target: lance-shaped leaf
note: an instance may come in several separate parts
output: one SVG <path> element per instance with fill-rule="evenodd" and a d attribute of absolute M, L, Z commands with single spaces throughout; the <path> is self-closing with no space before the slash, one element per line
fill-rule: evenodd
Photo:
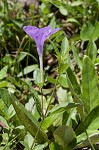
<path fill-rule="evenodd" d="M 81 104 L 81 106 L 77 107 L 77 110 L 80 114 L 82 118 L 83 116 L 83 111 L 82 102 L 80 98 L 79 97 L 81 90 L 80 92 L 80 87 L 78 83 L 77 82 L 75 75 L 74 75 L 72 70 L 70 69 L 72 68 L 68 68 L 66 72 L 66 75 L 68 83 L 71 93 L 73 96 L 73 100 L 76 104 L 77 103 Z"/>
<path fill-rule="evenodd" d="M 90 144 L 88 138 L 86 139 L 82 142 L 78 144 L 78 145 L 74 147 L 75 150 L 80 149 L 84 147 L 86 147 L 90 146 Z M 96 144 L 99 140 L 99 133 L 96 133 L 94 134 L 89 137 L 92 144 Z"/>
<path fill-rule="evenodd" d="M 40 143 L 46 142 L 47 141 L 48 143 L 48 139 L 47 136 L 43 131 L 40 126 L 40 125 L 30 112 L 20 103 L 16 100 L 16 98 L 12 93 L 11 96 L 11 100 L 15 110 L 22 123 L 23 123 L 26 128 L 34 138 L 37 134 L 36 140 Z M 17 103 L 14 102 L 17 101 Z M 38 131 L 38 135 L 37 133 Z"/>
<path fill-rule="evenodd" d="M 86 55 L 89 56 L 92 61 L 95 62 L 97 54 L 97 47 L 94 41 L 90 40 L 87 46 Z"/>
<path fill-rule="evenodd" d="M 8 66 L 3 67 L 0 71 L 0 80 L 4 79 L 7 75 Z"/>
<path fill-rule="evenodd" d="M 2 99 L 6 106 L 9 107 L 11 104 L 10 96 L 6 89 L 0 88 L 0 99 Z"/>
<path fill-rule="evenodd" d="M 97 104 L 98 106 L 99 100 L 99 91 L 97 85 L 98 81 L 97 80 L 97 76 L 95 70 L 95 68 L 92 62 L 89 57 L 86 56 L 84 59 L 83 65 L 82 76 L 82 93 L 83 101 L 86 114 L 87 113 L 89 113 Z"/>
<path fill-rule="evenodd" d="M 67 71 L 67 75 L 72 85 L 75 92 L 76 93 L 79 95 L 80 93 L 80 87 L 74 74 L 70 67 L 68 67 Z"/>
<path fill-rule="evenodd" d="M 75 131 L 76 135 L 79 135 L 83 133 L 84 131 L 85 133 L 85 131 L 94 120 L 99 117 L 99 105 L 98 105 L 94 108 L 93 108 L 91 112 L 84 118 L 83 122 L 81 122 L 78 126 Z"/>

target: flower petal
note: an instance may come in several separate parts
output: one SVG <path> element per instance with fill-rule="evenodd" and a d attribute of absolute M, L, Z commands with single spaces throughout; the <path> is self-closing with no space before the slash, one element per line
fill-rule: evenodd
<path fill-rule="evenodd" d="M 45 40 L 50 37 L 50 35 L 54 34 L 55 33 L 60 30 L 59 28 L 55 29 L 51 29 L 51 26 L 49 25 L 46 27 L 42 28 L 38 28 L 34 26 L 24 26 L 23 28 L 26 33 L 32 38 L 33 38 L 36 43 L 36 44 L 38 55 L 42 55 L 43 51 L 43 48 Z"/>
<path fill-rule="evenodd" d="M 60 30 L 59 28 L 55 29 L 51 29 L 51 28 L 51 27 L 47 29 L 49 30 L 46 30 L 42 37 L 41 42 L 41 43 L 45 43 L 43 42 L 47 39 L 53 34 Z"/>
<path fill-rule="evenodd" d="M 50 31 L 51 33 L 51 27 L 49 24 L 49 26 L 42 28 L 39 29 L 37 35 L 36 34 L 36 39 L 37 51 L 39 55 L 43 53 L 43 50 L 44 42 L 47 38 L 46 37 L 46 33 L 47 35 Z"/>
<path fill-rule="evenodd" d="M 59 28 L 55 29 L 52 29 L 50 35 L 51 35 L 59 31 L 61 29 Z"/>
<path fill-rule="evenodd" d="M 24 26 L 23 28 L 26 33 L 32 38 L 35 40 L 36 38 L 37 33 L 39 29 L 40 28 L 38 28 L 34 26 Z"/>

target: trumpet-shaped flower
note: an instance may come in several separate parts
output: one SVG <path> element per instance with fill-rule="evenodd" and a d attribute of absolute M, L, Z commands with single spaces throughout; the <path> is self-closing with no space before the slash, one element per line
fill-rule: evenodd
<path fill-rule="evenodd" d="M 52 29 L 50 25 L 46 26 L 48 27 L 40 28 L 38 28 L 34 26 L 24 26 L 23 28 L 26 33 L 33 39 L 34 39 L 35 43 L 36 43 L 37 51 L 37 52 L 39 56 L 40 65 L 41 79 L 41 83 L 43 83 L 43 61 L 42 57 L 43 53 L 43 49 L 45 40 L 47 39 L 53 34 L 60 30 L 59 28 L 55 29 Z"/>
<path fill-rule="evenodd" d="M 55 29 L 51 29 L 51 26 L 49 25 L 46 27 L 42 28 L 38 28 L 34 26 L 24 26 L 23 28 L 26 33 L 33 39 L 34 39 L 35 43 L 36 43 L 37 51 L 39 56 L 43 54 L 43 48 L 45 40 L 47 39 L 53 34 L 60 30 L 59 28 Z"/>

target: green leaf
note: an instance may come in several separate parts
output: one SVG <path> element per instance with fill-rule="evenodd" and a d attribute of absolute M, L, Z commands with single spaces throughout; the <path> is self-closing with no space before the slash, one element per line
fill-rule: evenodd
<path fill-rule="evenodd" d="M 61 104 L 57 104 L 48 112 L 52 114 L 51 115 L 57 112 L 59 112 L 73 108 L 79 106 L 79 104 L 75 103 L 68 103 L 64 102 Z"/>
<path fill-rule="evenodd" d="M 68 51 L 69 47 L 69 43 L 67 37 L 64 37 L 62 41 L 61 48 L 61 52 L 64 57 L 64 54 Z"/>
<path fill-rule="evenodd" d="M 69 18 L 66 20 L 66 22 L 70 22 L 77 23 L 79 26 L 80 24 L 77 19 L 73 18 Z"/>
<path fill-rule="evenodd" d="M 72 49 L 74 57 L 75 60 L 77 64 L 80 69 L 81 71 L 82 69 L 82 62 L 77 51 L 76 47 L 74 46 L 73 45 Z"/>
<path fill-rule="evenodd" d="M 36 61 L 34 62 L 38 62 L 37 58 L 31 54 L 27 52 L 20 52 L 20 54 L 18 60 L 19 61 L 23 60 L 24 58 L 25 56 L 26 58 L 26 55 L 30 57 Z"/>
<path fill-rule="evenodd" d="M 55 79 L 50 76 L 48 76 L 47 79 L 49 83 L 51 83 L 55 84 L 57 82 L 56 79 Z"/>
<path fill-rule="evenodd" d="M 67 90 L 63 88 L 60 86 L 57 90 L 57 94 L 56 92 L 59 104 L 62 104 L 63 102 L 67 102 L 67 98 L 68 100 L 67 95 Z"/>
<path fill-rule="evenodd" d="M 86 56 L 84 59 L 83 65 L 82 76 L 82 93 L 83 101 L 86 114 L 87 113 L 89 113 L 97 104 L 98 106 L 99 100 L 99 91 L 97 86 L 98 80 L 97 82 L 97 77 L 94 66 L 92 62 L 89 57 Z"/>
<path fill-rule="evenodd" d="M 10 21 L 14 23 L 14 25 L 15 25 L 21 29 L 22 27 L 22 22 L 21 21 L 17 19 L 14 19 Z"/>
<path fill-rule="evenodd" d="M 71 4 L 72 7 L 79 6 L 79 5 L 83 5 L 83 2 L 80 0 L 76 0 L 78 1 L 73 1 Z"/>
<path fill-rule="evenodd" d="M 15 63 L 15 60 L 13 60 L 10 54 L 8 54 L 3 57 L 3 61 L 5 64 L 9 64 L 10 65 Z"/>
<path fill-rule="evenodd" d="M 90 144 L 88 138 L 86 139 L 75 147 L 74 149 L 81 149 L 81 148 L 90 146 Z M 99 133 L 96 133 L 90 136 L 89 137 L 92 144 L 96 144 L 99 140 Z"/>
<path fill-rule="evenodd" d="M 49 146 L 50 150 L 59 150 L 63 148 L 55 142 L 52 142 Z"/>
<path fill-rule="evenodd" d="M 51 27 L 54 28 L 56 27 L 56 20 L 55 16 L 53 16 L 50 22 Z"/>
<path fill-rule="evenodd" d="M 40 87 L 42 87 L 42 83 L 44 82 L 41 82 L 41 75 L 39 67 L 38 69 L 34 70 L 33 75 L 33 76 L 35 83 L 36 84 Z"/>
<path fill-rule="evenodd" d="M 3 67 L 0 71 L 0 80 L 4 79 L 7 75 L 8 66 Z"/>
<path fill-rule="evenodd" d="M 62 119 L 62 115 L 64 111 L 63 109 L 61 113 L 61 111 L 54 113 L 51 115 L 45 118 L 42 124 L 42 128 L 43 130 L 47 130 L 49 126 L 50 127 L 57 119 L 59 119 L 60 116 Z"/>
<path fill-rule="evenodd" d="M 60 13 L 65 16 L 69 15 L 68 14 L 68 11 L 65 7 L 61 6 L 59 8 Z"/>
<path fill-rule="evenodd" d="M 72 128 L 68 126 L 64 125 L 63 125 L 59 127 L 55 130 L 54 135 L 55 140 L 58 144 L 63 146 L 63 148 L 64 148 L 76 138 L 76 135 Z"/>
<path fill-rule="evenodd" d="M 44 130 L 46 130 L 50 125 L 54 123 L 54 121 L 55 121 L 60 117 L 62 117 L 63 113 L 67 110 L 78 106 L 80 105 L 76 103 L 75 105 L 75 103 L 71 103 L 67 104 L 68 103 L 65 103 L 61 104 L 55 105 L 55 107 L 50 110 L 49 113 L 50 113 L 44 120 L 42 124 L 43 131 Z"/>
<path fill-rule="evenodd" d="M 99 22 L 97 20 L 95 23 L 94 30 L 92 36 L 92 40 L 95 41 L 99 38 Z"/>
<path fill-rule="evenodd" d="M 68 64 L 60 64 L 59 68 L 58 69 L 58 73 L 61 74 L 65 72 L 66 72 L 67 68 L 68 68 Z"/>
<path fill-rule="evenodd" d="M 28 67 L 24 68 L 23 72 L 20 72 L 17 76 L 19 77 L 23 75 L 25 75 L 37 69 L 38 67 L 38 65 L 29 65 L 31 66 L 26 66 Z"/>
<path fill-rule="evenodd" d="M 83 25 L 80 36 L 83 41 L 88 41 L 89 40 L 96 41 L 98 39 L 99 35 L 99 22 L 95 22 L 94 26 L 91 22 L 87 22 L 87 23 Z"/>
<path fill-rule="evenodd" d="M 2 126 L 4 128 L 9 128 L 9 126 L 5 118 L 1 116 L 0 117 L 0 126 Z"/>
<path fill-rule="evenodd" d="M 53 48 L 54 49 L 56 54 L 58 55 L 56 56 L 60 58 L 60 54 L 59 50 L 56 45 L 53 41 L 49 39 L 50 43 L 52 44 Z"/>
<path fill-rule="evenodd" d="M 41 106 L 40 99 L 37 92 L 30 86 L 31 90 L 31 95 L 32 95 L 34 100 L 35 100 L 37 111 L 38 109 L 38 113 L 40 114 L 41 117 L 42 110 Z"/>
<path fill-rule="evenodd" d="M 80 98 L 79 97 L 80 93 L 81 93 L 79 84 L 78 84 L 75 76 L 70 68 L 67 69 L 67 74 L 66 75 L 69 87 L 71 92 L 73 96 L 73 100 L 76 104 L 77 103 L 81 104 L 81 106 L 77 107 L 77 110 L 80 114 L 83 119 L 83 111 L 82 102 Z"/>
<path fill-rule="evenodd" d="M 9 94 L 6 89 L 0 88 L 0 97 L 3 101 L 8 108 L 11 104 L 11 102 Z"/>
<path fill-rule="evenodd" d="M 62 2 L 63 1 L 58 0 L 52 1 L 54 0 L 49 0 L 49 2 L 53 4 L 54 6 L 55 4 L 55 7 L 59 8 L 60 6 L 64 6 Z M 47 1 L 48 3 L 48 0 Z"/>
<path fill-rule="evenodd" d="M 34 150 L 41 150 L 45 149 L 48 145 L 47 141 L 46 143 L 42 144 L 39 144 L 32 149 Z"/>
<path fill-rule="evenodd" d="M 27 54 L 28 53 L 23 53 L 21 52 L 18 57 L 18 62 L 19 62 L 25 58 Z"/>
<path fill-rule="evenodd" d="M 33 143 L 33 138 L 31 134 L 29 133 L 28 133 L 25 135 L 24 142 L 23 141 L 20 143 L 24 145 L 26 150 L 29 150 L 31 147 Z"/>
<path fill-rule="evenodd" d="M 88 23 L 83 25 L 80 35 L 80 36 L 83 41 L 87 41 L 90 40 L 94 29 L 93 25 L 89 22 Z"/>
<path fill-rule="evenodd" d="M 45 15 L 50 13 L 48 7 L 45 3 L 41 3 L 40 8 L 41 10 Z"/>
<path fill-rule="evenodd" d="M 99 129 L 98 131 L 99 125 L 99 115 L 97 116 L 96 114 L 96 120 L 94 117 L 94 119 L 90 124 L 88 127 L 87 131 L 88 135 L 91 135 L 95 133 L 99 133 Z M 93 116 L 92 115 L 92 117 L 93 117 Z"/>
<path fill-rule="evenodd" d="M 93 63 L 96 59 L 97 53 L 97 47 L 94 41 L 90 40 L 87 46 L 87 48 L 86 55 L 90 57 L 93 61 Z"/>
<path fill-rule="evenodd" d="M 73 72 L 70 67 L 67 69 L 68 80 L 69 79 L 75 92 L 75 93 L 80 94 L 81 90 L 80 89 L 80 85 L 79 85 L 75 76 Z"/>
<path fill-rule="evenodd" d="M 98 117 L 99 117 L 99 105 L 96 106 L 96 107 L 91 110 L 93 111 L 89 111 L 91 112 L 84 118 L 83 122 L 81 122 L 78 126 L 75 131 L 76 135 L 79 135 L 83 133 L 84 131 L 85 133 L 85 131 L 94 120 Z"/>
<path fill-rule="evenodd" d="M 37 134 L 37 138 L 36 139 L 39 143 L 46 142 L 47 141 L 48 143 L 48 139 L 47 136 L 44 132 L 40 127 L 40 125 L 30 112 L 26 109 L 25 108 L 22 104 L 18 102 L 18 101 L 12 93 L 11 96 L 12 97 L 10 97 L 15 110 L 22 123 L 23 123 L 26 128 L 34 138 L 36 134 Z M 16 100 L 17 103 L 15 103 Z M 38 135 L 37 133 L 38 132 Z"/>
<path fill-rule="evenodd" d="M 67 78 L 66 80 L 66 76 L 67 75 L 63 74 L 59 76 L 58 81 L 60 85 L 66 88 L 68 87 Z"/>
<path fill-rule="evenodd" d="M 0 88 L 6 87 L 8 84 L 8 82 L 6 81 L 1 81 L 0 84 Z"/>

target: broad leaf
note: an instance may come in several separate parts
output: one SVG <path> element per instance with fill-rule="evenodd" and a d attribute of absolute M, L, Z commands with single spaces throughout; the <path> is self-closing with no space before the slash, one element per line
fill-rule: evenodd
<path fill-rule="evenodd" d="M 63 125 L 59 127 L 55 130 L 54 135 L 55 140 L 58 144 L 63 146 L 63 148 L 64 148 L 76 138 L 76 135 L 72 128 L 68 126 Z"/>
<path fill-rule="evenodd" d="M 0 71 L 0 80 L 1 80 L 7 76 L 7 74 L 8 66 L 3 67 Z"/>
<path fill-rule="evenodd" d="M 83 102 L 86 114 L 87 113 L 89 113 L 97 104 L 98 106 L 99 100 L 99 91 L 97 85 L 98 81 L 97 83 L 97 78 L 94 66 L 92 62 L 89 57 L 86 56 L 84 59 L 83 65 L 82 76 L 82 92 Z"/>
<path fill-rule="evenodd" d="M 96 22 L 94 25 L 90 22 L 86 23 L 88 24 L 84 24 L 83 28 L 82 26 L 81 34 L 80 35 L 82 40 L 85 41 L 91 40 L 94 41 L 98 39 L 99 35 L 99 22 Z"/>

